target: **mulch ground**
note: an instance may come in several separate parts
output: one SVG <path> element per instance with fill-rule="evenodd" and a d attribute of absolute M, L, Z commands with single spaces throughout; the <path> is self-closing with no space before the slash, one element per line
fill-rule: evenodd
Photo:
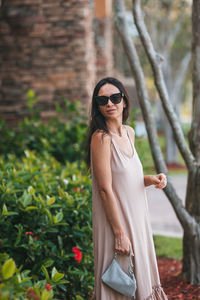
<path fill-rule="evenodd" d="M 200 300 L 200 286 L 197 286 L 191 285 L 186 281 L 181 279 L 181 275 L 180 277 L 182 267 L 182 263 L 180 260 L 164 258 L 158 258 L 158 264 L 160 277 L 162 285 L 163 288 L 168 297 L 168 300 L 180 300 L 178 299 L 185 300 Z"/>

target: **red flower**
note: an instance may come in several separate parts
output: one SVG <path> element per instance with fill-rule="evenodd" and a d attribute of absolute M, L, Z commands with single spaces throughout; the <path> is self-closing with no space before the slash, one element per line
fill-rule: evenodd
<path fill-rule="evenodd" d="M 79 192 L 78 191 L 82 192 L 82 188 L 81 187 L 77 187 L 73 189 L 75 192 Z"/>
<path fill-rule="evenodd" d="M 72 250 L 75 254 L 74 260 L 75 259 L 79 264 L 82 258 L 82 254 L 79 248 L 77 247 L 73 247 Z"/>
<path fill-rule="evenodd" d="M 46 284 L 46 288 L 48 291 L 51 290 L 51 285 L 50 284 Z"/>
<path fill-rule="evenodd" d="M 27 232 L 25 233 L 28 237 L 29 235 L 34 236 L 34 233 L 32 232 Z"/>

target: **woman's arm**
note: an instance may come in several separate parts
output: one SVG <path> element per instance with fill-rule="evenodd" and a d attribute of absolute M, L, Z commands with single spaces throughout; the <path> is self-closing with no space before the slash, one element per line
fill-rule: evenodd
<path fill-rule="evenodd" d="M 144 183 L 145 187 L 152 185 L 156 186 L 154 187 L 157 188 L 162 189 L 166 187 L 167 183 L 167 179 L 165 174 L 161 173 L 160 174 L 154 175 L 144 175 Z"/>
<path fill-rule="evenodd" d="M 111 141 L 110 140 L 110 136 L 104 135 L 102 140 L 102 132 L 98 131 L 93 134 L 91 142 L 92 160 L 93 168 L 94 172 L 97 182 L 99 193 L 103 202 L 103 206 L 108 220 L 110 224 L 114 234 L 115 238 L 115 247 L 116 251 L 121 252 L 128 255 L 129 251 L 130 242 L 124 231 L 120 218 L 119 212 L 115 197 L 112 188 L 112 176 L 110 162 L 110 145 Z"/>

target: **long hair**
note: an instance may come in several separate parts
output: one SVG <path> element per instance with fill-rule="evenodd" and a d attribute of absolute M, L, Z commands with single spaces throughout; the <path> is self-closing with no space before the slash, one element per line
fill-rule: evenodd
<path fill-rule="evenodd" d="M 123 98 L 126 104 L 126 106 L 123 110 L 122 123 L 126 122 L 128 118 L 129 114 L 130 102 L 129 97 L 125 88 L 122 83 L 118 80 L 114 78 L 110 77 L 106 77 L 99 81 L 94 89 L 92 99 L 90 110 L 90 116 L 87 136 L 86 145 L 86 163 L 89 171 L 91 165 L 90 158 L 90 149 L 91 139 L 93 134 L 97 129 L 102 130 L 103 130 L 104 134 L 110 133 L 109 132 L 106 123 L 105 118 L 101 113 L 97 104 L 95 98 L 98 94 L 101 87 L 106 84 L 111 84 L 115 86 L 119 89 L 120 92 L 124 94 Z"/>

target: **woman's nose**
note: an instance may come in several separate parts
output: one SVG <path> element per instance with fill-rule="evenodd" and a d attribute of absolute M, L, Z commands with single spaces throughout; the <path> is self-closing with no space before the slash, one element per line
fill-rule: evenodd
<path fill-rule="evenodd" d="M 109 106 L 113 104 L 111 100 L 110 99 L 109 97 L 107 105 L 109 105 Z"/>

